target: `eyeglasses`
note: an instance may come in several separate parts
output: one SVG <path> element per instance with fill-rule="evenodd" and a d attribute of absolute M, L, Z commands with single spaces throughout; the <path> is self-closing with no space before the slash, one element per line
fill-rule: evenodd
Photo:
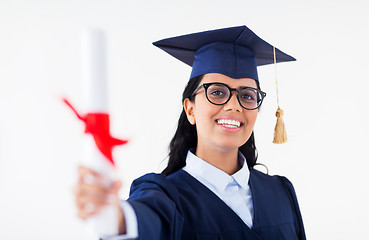
<path fill-rule="evenodd" d="M 232 96 L 231 92 L 236 90 L 237 94 L 237 98 L 240 105 L 244 108 L 250 110 L 258 109 L 261 105 L 263 100 L 266 95 L 266 93 L 258 89 L 250 87 L 246 87 L 238 89 L 231 88 L 227 85 L 222 83 L 205 83 L 196 88 L 191 97 L 195 96 L 200 89 L 204 87 L 207 100 L 211 103 L 217 105 L 224 105 L 230 100 Z"/>

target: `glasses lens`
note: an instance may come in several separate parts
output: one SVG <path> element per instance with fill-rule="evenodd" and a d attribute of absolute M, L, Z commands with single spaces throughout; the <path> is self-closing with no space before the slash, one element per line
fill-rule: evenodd
<path fill-rule="evenodd" d="M 230 95 L 230 91 L 229 90 L 226 86 L 219 84 L 212 84 L 207 88 L 207 92 L 206 93 L 209 101 L 215 104 L 224 104 L 228 99 Z"/>
<path fill-rule="evenodd" d="M 244 107 L 248 109 L 254 109 L 259 107 L 261 103 L 262 99 L 261 92 L 260 94 L 257 90 L 251 89 L 243 89 L 240 93 L 240 94 L 239 98 L 241 103 L 243 106 Z"/>

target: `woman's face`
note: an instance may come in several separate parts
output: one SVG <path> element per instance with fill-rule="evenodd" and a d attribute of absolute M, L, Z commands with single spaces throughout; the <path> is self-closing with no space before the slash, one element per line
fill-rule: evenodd
<path fill-rule="evenodd" d="M 204 87 L 197 92 L 194 102 L 189 101 L 187 98 L 184 103 L 184 107 L 187 114 L 187 117 L 191 124 L 196 124 L 198 140 L 197 149 L 201 148 L 203 150 L 215 150 L 225 152 L 237 150 L 241 146 L 247 141 L 251 134 L 258 114 L 258 110 L 248 110 L 241 107 L 237 99 L 237 93 L 233 90 L 231 99 L 225 105 L 215 105 L 209 102 L 206 97 Z M 258 88 L 255 80 L 248 78 L 234 79 L 218 73 L 208 73 L 210 74 L 205 74 L 200 84 L 207 83 L 218 82 L 226 84 L 231 88 L 251 87 Z"/>

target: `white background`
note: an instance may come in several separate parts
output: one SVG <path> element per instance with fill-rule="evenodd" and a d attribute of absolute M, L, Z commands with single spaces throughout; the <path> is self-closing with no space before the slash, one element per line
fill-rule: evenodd
<path fill-rule="evenodd" d="M 280 104 L 285 111 L 285 119 L 289 140 L 285 145 L 272 145 L 276 106 L 274 66 L 265 66 L 258 69 L 262 89 L 268 93 L 255 128 L 256 138 L 260 162 L 268 166 L 270 174 L 286 175 L 293 183 L 298 196 L 308 239 L 365 239 L 369 234 L 368 140 L 369 130 L 368 96 L 369 36 L 368 32 L 369 18 L 366 1 L 217 1 L 213 0 L 169 1 L 72 1 L 0 0 L 0 239 L 90 239 L 85 233 L 83 225 L 76 217 L 72 193 L 78 161 L 81 157 L 83 126 L 59 99 L 66 95 L 77 107 L 81 101 L 79 53 L 79 32 L 88 27 L 99 27 L 106 32 L 107 39 L 109 99 L 113 135 L 130 139 L 130 144 L 115 149 L 114 153 L 124 185 L 121 192 L 123 198 L 127 197 L 131 181 L 146 172 L 159 172 L 164 168 L 169 142 L 174 132 L 181 107 L 181 95 L 190 74 L 190 68 L 151 45 L 153 41 L 188 33 L 233 26 L 246 25 L 262 38 L 296 58 L 296 62 L 278 64 Z"/>

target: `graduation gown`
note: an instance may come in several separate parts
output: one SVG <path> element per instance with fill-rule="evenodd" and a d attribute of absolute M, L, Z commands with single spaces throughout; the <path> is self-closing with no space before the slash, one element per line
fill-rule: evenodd
<path fill-rule="evenodd" d="M 166 177 L 160 174 L 148 174 L 135 180 L 132 184 L 130 193 L 129 202 L 135 210 L 137 216 L 139 239 L 146 240 L 181 240 L 265 240 L 301 240 L 306 239 L 300 211 L 293 186 L 285 177 L 277 176 L 270 176 L 250 168 L 250 186 L 252 194 L 254 212 L 253 221 L 253 227 L 250 229 L 232 209 L 210 190 L 184 170 L 180 170 Z"/>

